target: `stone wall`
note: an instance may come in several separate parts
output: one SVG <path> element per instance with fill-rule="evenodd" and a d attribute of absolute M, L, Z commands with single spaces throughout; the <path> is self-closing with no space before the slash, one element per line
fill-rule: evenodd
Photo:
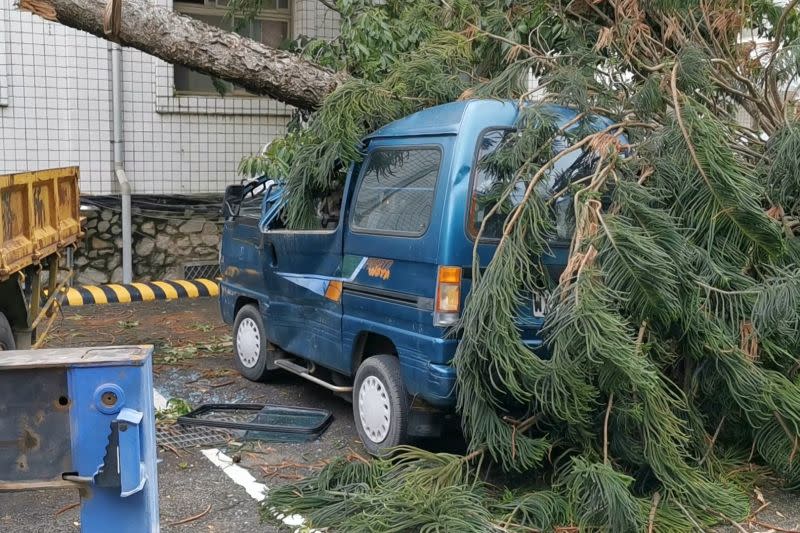
<path fill-rule="evenodd" d="M 221 220 L 204 212 L 196 212 L 188 209 L 179 215 L 169 214 L 162 216 L 136 214 L 135 208 L 132 217 L 133 259 L 133 281 L 144 281 L 166 279 L 175 279 L 183 277 L 183 266 L 187 263 L 217 263 L 221 228 Z M 76 284 L 118 283 L 122 281 L 122 236 L 121 217 L 118 209 L 94 208 L 81 211 L 86 220 L 84 225 L 85 237 L 75 252 Z"/>

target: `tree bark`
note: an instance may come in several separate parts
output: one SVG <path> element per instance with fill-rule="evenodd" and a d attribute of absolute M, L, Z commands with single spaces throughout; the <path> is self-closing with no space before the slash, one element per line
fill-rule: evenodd
<path fill-rule="evenodd" d="M 45 18 L 142 51 L 174 64 L 179 64 L 236 84 L 255 94 L 266 95 L 291 105 L 306 109 L 313 109 L 320 106 L 325 96 L 334 90 L 348 75 L 336 73 L 315 64 L 293 53 L 272 48 L 234 33 L 225 31 L 144 0 L 115 0 L 122 2 L 121 22 L 116 38 L 105 34 L 103 25 L 106 2 L 102 0 L 20 0 L 19 8 Z"/>

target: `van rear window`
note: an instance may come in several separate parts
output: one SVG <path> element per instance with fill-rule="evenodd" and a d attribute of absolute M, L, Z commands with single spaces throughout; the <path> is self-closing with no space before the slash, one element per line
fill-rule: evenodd
<path fill-rule="evenodd" d="M 476 237 L 484 220 L 510 186 L 511 188 L 504 202 L 492 217 L 488 219 L 482 238 L 489 240 L 495 240 L 501 238 L 506 217 L 523 199 L 529 182 L 522 180 L 516 180 L 511 187 L 510 180 L 511 176 L 501 176 L 485 164 L 488 159 L 513 131 L 509 130 L 490 130 L 484 134 L 479 143 L 475 163 L 469 214 L 470 222 L 468 227 L 472 236 Z M 597 158 L 594 153 L 582 150 L 576 150 L 559 159 L 535 187 L 535 193 L 545 200 L 550 200 L 555 222 L 555 241 L 570 240 L 574 232 L 573 195 L 568 189 L 570 184 L 592 174 L 596 166 Z M 555 155 L 568 147 L 569 143 L 564 136 L 554 138 L 552 155 Z"/>
<path fill-rule="evenodd" d="M 422 235 L 426 231 L 430 221 L 433 206 L 435 189 L 441 161 L 441 151 L 436 148 L 413 148 L 409 149 L 378 149 L 371 153 L 357 192 L 351 227 L 356 231 L 397 234 L 416 236 Z"/>

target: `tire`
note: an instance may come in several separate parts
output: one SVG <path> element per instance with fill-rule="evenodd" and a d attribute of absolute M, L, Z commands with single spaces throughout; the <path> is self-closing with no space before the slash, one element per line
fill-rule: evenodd
<path fill-rule="evenodd" d="M 0 313 L 0 351 L 9 350 L 14 350 L 16 347 L 15 341 L 12 329 L 7 319 L 3 313 Z"/>
<path fill-rule="evenodd" d="M 410 405 L 408 395 L 402 381 L 398 357 L 391 355 L 378 355 L 366 359 L 359 368 L 356 374 L 353 393 L 353 408 L 355 425 L 366 450 L 373 455 L 382 455 L 391 447 L 409 443 L 408 426 Z"/>
<path fill-rule="evenodd" d="M 263 381 L 275 367 L 272 363 L 274 359 L 274 352 L 270 348 L 270 344 L 266 337 L 262 318 L 258 308 L 254 305 L 249 304 L 242 307 L 238 312 L 235 319 L 233 330 L 235 366 L 238 372 L 247 379 L 253 381 Z"/>

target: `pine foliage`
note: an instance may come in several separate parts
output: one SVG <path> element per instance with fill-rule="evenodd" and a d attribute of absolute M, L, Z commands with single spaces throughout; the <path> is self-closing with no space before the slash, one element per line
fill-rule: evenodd
<path fill-rule="evenodd" d="M 762 1 L 629 0 L 608 2 L 544 0 L 339 1 L 343 34 L 332 42 L 309 40 L 296 44 L 299 53 L 353 75 L 312 114 L 299 116 L 291 133 L 242 165 L 243 172 L 269 172 L 285 180 L 289 194 L 288 225 L 315 228 L 319 200 L 342 188 L 345 168 L 360 161 L 363 135 L 412 111 L 458 99 L 493 97 L 527 100 L 529 74 L 539 77 L 539 99 L 523 108 L 517 128 L 483 164 L 500 177 L 484 225 L 502 228 L 502 238 L 487 269 L 473 268 L 472 289 L 457 332 L 458 408 L 470 449 L 464 457 L 403 448 L 387 459 L 335 461 L 314 477 L 271 490 L 264 510 L 303 514 L 311 525 L 343 531 L 549 531 L 572 524 L 583 531 L 692 531 L 724 519 L 741 520 L 749 513 L 747 493 L 736 472 L 747 460 L 766 465 L 791 488 L 800 488 L 800 358 L 800 247 L 796 236 L 800 211 L 800 121 L 785 89 L 800 78 L 800 12 L 795 1 L 783 9 Z M 542 349 L 534 351 L 523 343 L 518 319 L 532 290 L 551 291 Z M 538 258 L 552 254 L 559 223 L 554 200 L 569 197 L 572 238 L 566 270 L 554 273 Z M 543 195 L 541 183 L 562 156 L 577 150 L 592 161 L 590 175 L 564 180 L 562 190 Z M 559 131 L 548 103 L 570 106 L 580 113 L 572 125 Z M 509 201 L 519 182 L 526 186 L 523 201 Z M 739 37 L 754 34 L 771 41 L 757 46 Z M 740 108 L 753 120 L 746 127 L 736 120 Z M 610 118 L 611 125 L 598 125 L 597 114 Z M 552 146 L 565 140 L 569 147 L 559 153 Z"/>

